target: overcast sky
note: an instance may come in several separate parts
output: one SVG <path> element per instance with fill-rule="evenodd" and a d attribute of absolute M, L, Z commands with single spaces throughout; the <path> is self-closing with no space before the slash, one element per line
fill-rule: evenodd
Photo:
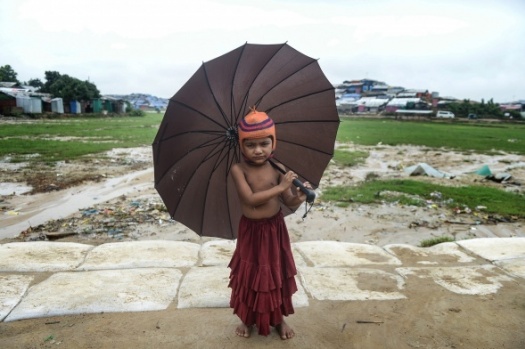
<path fill-rule="evenodd" d="M 36 77 L 45 82 L 44 71 L 55 71 L 95 83 L 102 94 L 147 93 L 166 98 L 172 97 L 201 64 L 246 43 L 272 44 L 285 42 L 306 55 L 317 58 L 328 79 L 335 85 L 347 80 L 367 78 L 382 81 L 389 85 L 437 91 L 440 95 L 477 100 L 494 98 L 495 103 L 525 98 L 525 0 L 322 0 L 185 0 L 181 1 L 93 0 L 0 0 L 0 66 L 10 64 L 22 82 Z"/>

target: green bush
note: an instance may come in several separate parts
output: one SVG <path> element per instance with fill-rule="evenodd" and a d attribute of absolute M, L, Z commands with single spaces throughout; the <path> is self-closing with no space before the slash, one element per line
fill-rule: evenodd
<path fill-rule="evenodd" d="M 146 114 L 143 110 L 139 109 L 134 109 L 128 113 L 129 116 L 142 117 L 146 115 Z"/>

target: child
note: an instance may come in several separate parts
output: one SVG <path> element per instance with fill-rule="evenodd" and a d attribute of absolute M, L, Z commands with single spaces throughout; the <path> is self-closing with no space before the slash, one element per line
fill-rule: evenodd
<path fill-rule="evenodd" d="M 236 334 L 242 337 L 249 337 L 253 326 L 257 327 L 260 335 L 269 335 L 270 326 L 274 326 L 282 339 L 291 339 L 296 333 L 284 322 L 283 317 L 294 313 L 292 295 L 298 290 L 294 277 L 297 273 L 292 253 L 288 232 L 280 206 L 281 200 L 287 206 L 294 210 L 304 202 L 306 197 L 302 192 L 291 189 L 292 181 L 299 176 L 290 171 L 284 175 L 279 173 L 268 161 L 276 147 L 275 125 L 272 119 L 265 113 L 253 109 L 239 124 L 238 130 L 240 148 L 244 158 L 244 162 L 232 165 L 231 173 L 239 196 L 243 215 L 240 221 L 236 248 L 229 265 L 231 269 L 229 285 L 232 289 L 230 305 L 243 323 L 236 328 Z M 305 187 L 312 188 L 306 182 Z"/>

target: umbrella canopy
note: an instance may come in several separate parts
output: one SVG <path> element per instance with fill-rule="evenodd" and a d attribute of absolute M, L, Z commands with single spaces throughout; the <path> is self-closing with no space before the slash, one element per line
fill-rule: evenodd
<path fill-rule="evenodd" d="M 339 117 L 336 109 L 334 88 L 324 75 L 317 61 L 297 51 L 285 43 L 272 45 L 246 44 L 213 60 L 204 63 L 170 100 L 166 111 L 153 144 L 153 154 L 155 186 L 172 218 L 182 223 L 200 235 L 225 238 L 236 238 L 238 222 L 242 213 L 236 188 L 229 173 L 232 164 L 242 161 L 238 144 L 237 123 L 253 107 L 268 114 L 275 122 L 278 141 L 274 159 L 298 174 L 301 181 L 308 181 L 316 188 L 333 154 L 335 139 L 339 123 Z M 291 212 L 283 207 L 285 214 Z"/>

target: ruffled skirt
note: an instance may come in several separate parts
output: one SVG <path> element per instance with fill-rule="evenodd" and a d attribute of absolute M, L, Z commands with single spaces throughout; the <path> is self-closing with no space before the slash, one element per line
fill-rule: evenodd
<path fill-rule="evenodd" d="M 294 261 L 289 237 L 282 212 L 270 218 L 257 220 L 250 219 L 243 216 L 240 221 L 236 249 L 228 266 L 231 270 L 229 286 L 232 290 L 230 302 L 230 306 L 243 323 L 248 326 L 257 325 L 259 335 L 269 335 L 271 326 L 276 326 L 282 323 L 283 317 L 294 313 L 292 301 L 292 295 L 298 290 L 294 277 L 297 273 Z"/>

